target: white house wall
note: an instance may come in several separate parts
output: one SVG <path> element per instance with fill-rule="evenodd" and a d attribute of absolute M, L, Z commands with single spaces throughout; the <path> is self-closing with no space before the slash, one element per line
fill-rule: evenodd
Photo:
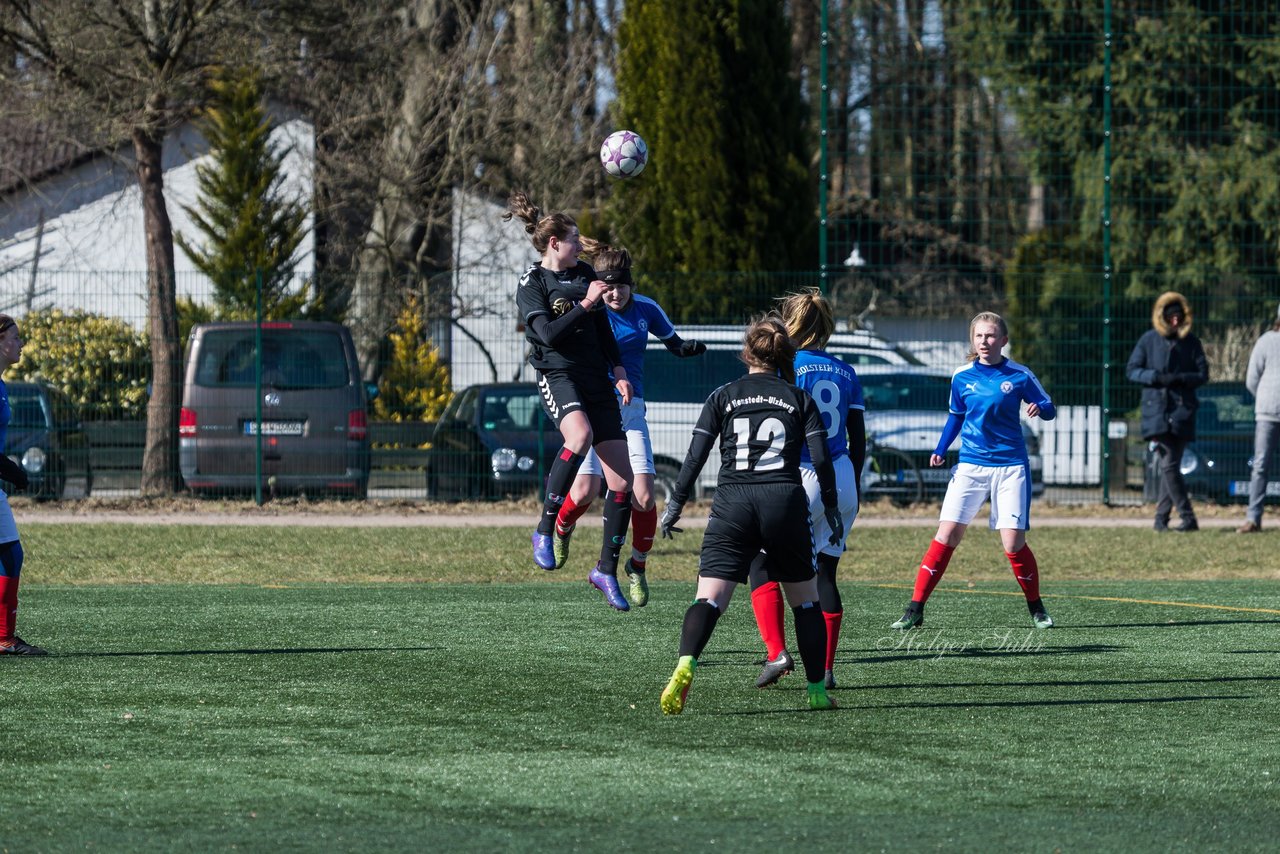
<path fill-rule="evenodd" d="M 132 149 L 126 145 L 112 157 L 103 156 L 42 182 L 32 190 L 0 200 L 0 310 L 22 317 L 31 309 L 85 310 L 122 319 L 142 330 L 147 318 L 145 229 Z M 196 168 L 209 161 L 208 144 L 192 125 L 185 125 L 167 139 L 163 155 L 164 191 L 173 230 L 198 241 L 200 236 L 182 207 L 194 205 L 198 196 Z M 313 131 L 310 123 L 296 119 L 278 124 L 271 137 L 284 153 L 282 192 L 291 197 L 310 201 L 312 190 Z M 205 304 L 212 300 L 212 284 L 180 250 L 175 250 L 177 294 Z M 303 226 L 307 232 L 297 251 L 299 284 L 312 274 L 314 266 L 310 216 Z M 32 288 L 31 271 L 41 211 L 45 218 L 35 283 Z"/>

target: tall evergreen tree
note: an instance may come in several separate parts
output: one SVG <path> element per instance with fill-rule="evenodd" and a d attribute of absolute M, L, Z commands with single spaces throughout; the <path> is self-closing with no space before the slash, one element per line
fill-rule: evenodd
<path fill-rule="evenodd" d="M 262 102 L 262 88 L 257 74 L 248 68 L 225 72 L 211 81 L 212 103 L 204 112 L 200 128 L 211 145 L 212 163 L 196 167 L 200 195 L 195 207 L 184 208 L 205 240 L 199 247 L 183 234 L 175 235 L 176 243 L 193 263 L 214 282 L 216 315 L 221 319 L 254 319 L 257 315 L 258 287 L 262 289 L 263 316 L 270 319 L 293 317 L 309 307 L 309 287 L 292 288 L 296 251 L 304 235 L 305 207 L 282 194 L 284 152 L 269 138 L 273 128 Z"/>
<path fill-rule="evenodd" d="M 791 76 L 789 28 L 780 0 L 715 0 L 694 4 L 676 0 L 626 4 L 620 26 L 615 125 L 637 131 L 650 145 L 651 163 L 641 177 L 612 185 L 611 216 L 615 237 L 631 249 L 646 269 L 655 273 L 700 274 L 696 293 L 652 275 L 648 284 L 680 320 L 728 318 L 767 305 L 777 288 L 753 286 L 749 274 L 817 268 L 816 194 L 808 166 L 816 144 L 808 137 L 798 81 Z"/>

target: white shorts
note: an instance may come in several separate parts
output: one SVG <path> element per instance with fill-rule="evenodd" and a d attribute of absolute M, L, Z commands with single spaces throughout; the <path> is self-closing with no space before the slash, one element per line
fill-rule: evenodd
<path fill-rule="evenodd" d="M 940 513 L 940 520 L 969 525 L 988 498 L 991 504 L 989 527 L 993 530 L 1013 529 L 1028 530 L 1031 498 L 1031 481 L 1029 467 L 1024 464 L 1005 466 L 983 466 L 967 463 L 958 463 L 953 470 Z"/>
<path fill-rule="evenodd" d="M 648 426 L 645 416 L 645 404 L 643 398 L 633 397 L 630 403 L 624 405 L 619 402 L 623 429 L 626 435 L 631 466 L 633 474 L 655 474 L 652 446 Z M 591 449 L 587 453 L 579 470 L 579 474 L 601 477 L 604 473 L 597 454 Z"/>
<path fill-rule="evenodd" d="M 803 485 L 808 499 L 811 524 L 816 553 L 839 557 L 845 549 L 845 543 L 858 512 L 859 502 L 857 483 L 852 462 L 847 454 L 833 461 L 839 502 L 838 506 L 844 523 L 844 536 L 838 544 L 833 545 L 829 543 L 831 531 L 826 519 L 824 506 L 821 498 L 818 478 L 811 463 L 802 463 L 800 470 Z"/>

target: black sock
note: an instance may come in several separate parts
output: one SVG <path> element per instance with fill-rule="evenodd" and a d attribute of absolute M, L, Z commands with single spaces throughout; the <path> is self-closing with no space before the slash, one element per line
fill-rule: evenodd
<path fill-rule="evenodd" d="M 538 533 L 549 535 L 553 533 L 555 521 L 584 458 L 563 446 L 552 465 L 547 477 L 543 514 L 539 521 L 537 528 Z"/>
<path fill-rule="evenodd" d="M 839 591 L 836 585 L 836 570 L 840 557 L 824 554 L 818 554 L 817 559 L 817 583 L 820 603 L 822 611 L 828 613 L 839 613 L 843 611 L 842 602 Z"/>
<path fill-rule="evenodd" d="M 683 621 L 679 651 L 680 656 L 690 655 L 698 659 L 708 643 L 721 613 L 719 607 L 704 599 L 697 599 L 687 610 Z"/>
<path fill-rule="evenodd" d="M 793 608 L 794 622 L 797 645 L 804 667 L 806 679 L 810 683 L 823 681 L 825 676 L 826 642 L 827 644 L 826 626 L 821 609 L 816 602 L 808 602 Z"/>
<path fill-rule="evenodd" d="M 603 540 L 599 564 L 600 572 L 616 575 L 620 551 L 625 543 L 630 525 L 632 507 L 630 492 L 615 492 L 609 489 L 606 493 L 603 514 Z"/>

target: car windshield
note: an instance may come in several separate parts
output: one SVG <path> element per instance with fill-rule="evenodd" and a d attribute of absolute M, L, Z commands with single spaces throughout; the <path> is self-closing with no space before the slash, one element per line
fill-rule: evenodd
<path fill-rule="evenodd" d="M 18 388 L 10 387 L 9 392 L 9 401 L 11 409 L 10 428 L 43 428 L 47 426 L 46 420 L 38 393 L 33 387 Z"/>
<path fill-rule="evenodd" d="M 277 388 L 298 390 L 343 387 L 349 383 L 347 361 L 341 337 L 336 332 L 290 329 L 262 329 L 262 384 Z M 258 364 L 254 329 L 210 330 L 203 336 L 195 384 L 206 387 L 255 387 Z"/>
<path fill-rule="evenodd" d="M 886 410 L 902 410 L 946 412 L 949 402 L 950 381 L 946 377 L 923 374 L 888 374 L 884 375 L 860 375 L 866 406 L 869 411 Z"/>
<path fill-rule="evenodd" d="M 1197 432 L 1201 434 L 1218 434 L 1231 433 L 1252 435 L 1255 429 L 1254 406 L 1245 392 L 1234 389 L 1217 389 L 1210 386 L 1202 388 L 1199 392 L 1200 407 L 1197 413 Z"/>
<path fill-rule="evenodd" d="M 550 422 L 543 413 L 537 390 L 516 389 L 493 389 L 484 396 L 481 411 L 481 422 L 484 429 L 495 431 L 536 431 L 540 425 L 543 430 L 553 429 Z"/>

